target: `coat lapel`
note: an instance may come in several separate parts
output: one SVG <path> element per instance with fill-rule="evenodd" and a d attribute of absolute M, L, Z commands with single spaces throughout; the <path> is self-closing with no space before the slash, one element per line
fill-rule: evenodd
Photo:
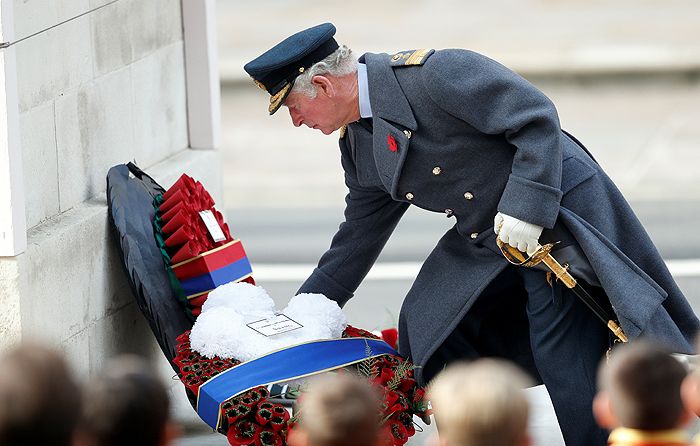
<path fill-rule="evenodd" d="M 396 78 L 393 69 L 388 62 L 389 55 L 367 53 L 359 60 L 367 65 L 370 102 L 373 115 L 373 152 L 378 171 L 382 182 L 394 199 L 401 199 L 398 194 L 398 184 L 401 172 L 409 147 L 409 135 L 417 129 L 417 123 L 412 110 Z"/>

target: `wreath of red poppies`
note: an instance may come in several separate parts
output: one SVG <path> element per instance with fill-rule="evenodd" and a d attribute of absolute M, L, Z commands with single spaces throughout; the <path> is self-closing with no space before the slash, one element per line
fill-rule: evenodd
<path fill-rule="evenodd" d="M 233 281 L 255 282 L 245 267 L 241 277 L 229 277 L 209 276 L 212 270 L 237 262 L 250 267 L 241 244 L 234 240 L 220 212 L 215 209 L 213 199 L 198 181 L 184 174 L 169 190 L 154 200 L 156 211 L 154 226 L 156 236 L 175 294 L 183 305 L 183 309 L 192 319 L 196 319 L 210 291 L 217 286 Z M 414 379 L 413 364 L 399 357 L 389 355 L 377 356 L 368 354 L 367 359 L 342 369 L 337 373 L 352 373 L 361 375 L 378 388 L 382 396 L 383 439 L 386 444 L 402 445 L 415 433 L 413 415 L 425 418 L 429 415 L 423 390 Z M 274 402 L 279 400 L 280 395 L 270 395 L 267 387 L 257 387 L 223 401 L 217 431 L 226 435 L 231 445 L 285 445 L 288 431 L 294 428 L 296 421 L 283 405 Z M 239 364 L 239 360 L 228 358 L 206 358 L 190 347 L 190 330 L 178 336 L 174 361 L 191 404 L 196 408 L 200 387 L 213 377 Z M 381 339 L 370 332 L 347 325 L 342 336 Z M 194 277 L 204 278 L 203 283 L 212 285 L 204 290 L 191 290 L 186 284 Z M 396 347 L 396 330 L 389 330 L 383 337 L 391 346 Z M 389 135 L 389 146 L 396 148 L 396 141 Z M 214 237 L 212 230 L 220 229 L 220 240 Z M 206 225 L 200 220 L 205 218 L 205 213 L 211 217 Z"/>
<path fill-rule="evenodd" d="M 366 360 L 338 371 L 338 373 L 353 373 L 367 378 L 379 391 L 383 397 L 382 410 L 383 427 L 382 438 L 386 445 L 403 445 L 416 432 L 413 420 L 414 415 L 425 418 L 430 414 L 425 398 L 425 392 L 414 379 L 413 364 L 397 356 L 384 355 Z M 286 440 L 289 430 L 294 428 L 296 421 L 283 405 L 272 402 L 268 400 L 279 395 L 270 395 L 267 387 L 257 387 L 223 402 L 218 432 L 226 435 L 231 445 L 281 446 L 286 444 Z M 195 405 L 200 386 L 216 375 L 241 363 L 235 359 L 213 358 L 206 358 L 190 348 L 189 330 L 177 338 L 177 356 L 173 359 L 180 371 L 179 377 L 185 386 L 187 395 L 193 405 Z M 348 325 L 343 334 L 343 338 L 352 337 L 380 338 L 367 331 Z"/>

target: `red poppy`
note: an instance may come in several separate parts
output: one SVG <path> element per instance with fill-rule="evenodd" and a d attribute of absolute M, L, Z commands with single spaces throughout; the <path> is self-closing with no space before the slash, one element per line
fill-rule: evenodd
<path fill-rule="evenodd" d="M 273 430 L 277 432 L 283 429 L 286 425 L 287 420 L 283 417 L 279 416 L 273 416 L 270 421 L 270 426 Z"/>
<path fill-rule="evenodd" d="M 407 431 L 404 425 L 400 421 L 393 419 L 387 421 L 388 425 L 394 440 L 394 444 L 401 446 L 405 444 L 408 440 L 409 436 Z"/>
<path fill-rule="evenodd" d="M 382 339 L 393 348 L 397 350 L 398 342 L 398 330 L 395 328 L 390 328 L 381 331 Z"/>
<path fill-rule="evenodd" d="M 282 438 L 280 437 L 279 433 L 271 429 L 263 429 L 258 432 L 255 438 L 255 446 L 282 446 L 283 444 Z"/>
<path fill-rule="evenodd" d="M 227 434 L 227 438 L 231 446 L 248 445 L 254 442 L 260 430 L 260 427 L 249 421 L 243 420 L 230 427 Z"/>
<path fill-rule="evenodd" d="M 413 397 L 413 401 L 415 402 L 419 402 L 424 400 L 425 394 L 425 390 L 422 388 L 417 388 L 414 393 Z"/>
<path fill-rule="evenodd" d="M 396 141 L 393 136 L 389 135 L 387 137 L 387 141 L 389 148 L 389 150 L 393 152 L 397 152 L 398 148 Z"/>
<path fill-rule="evenodd" d="M 395 373 L 392 369 L 388 368 L 382 368 L 381 372 L 379 375 L 374 381 L 379 384 L 383 386 L 386 386 L 389 382 L 394 377 Z"/>
<path fill-rule="evenodd" d="M 398 419 L 402 424 L 405 428 L 409 437 L 414 435 L 415 433 L 415 427 L 414 427 L 412 415 L 406 412 L 402 412 L 404 413 L 399 414 Z"/>
<path fill-rule="evenodd" d="M 181 342 L 189 342 L 189 338 L 191 331 L 189 330 L 187 331 L 186 331 L 177 337 L 176 340 L 178 343 Z"/>
<path fill-rule="evenodd" d="M 378 339 L 378 337 L 370 332 L 365 330 L 348 325 L 344 331 L 343 334 L 344 337 L 365 337 L 369 338 Z"/>
<path fill-rule="evenodd" d="M 271 410 L 266 408 L 260 408 L 262 409 L 258 409 L 255 415 L 255 419 L 258 424 L 262 426 L 264 426 L 268 424 L 272 418 L 273 414 Z"/>
<path fill-rule="evenodd" d="M 243 419 L 247 417 L 252 411 L 252 409 L 248 406 L 244 404 L 240 403 L 236 404 L 234 408 L 236 412 L 234 419 L 229 418 L 229 422 L 232 423 L 235 421 Z"/>
<path fill-rule="evenodd" d="M 399 390 L 403 392 L 408 392 L 412 389 L 417 385 L 417 383 L 414 379 L 410 378 L 404 378 L 401 382 L 398 387 Z"/>

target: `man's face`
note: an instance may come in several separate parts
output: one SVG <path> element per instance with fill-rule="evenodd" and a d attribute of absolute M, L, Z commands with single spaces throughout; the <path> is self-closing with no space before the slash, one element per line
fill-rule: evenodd
<path fill-rule="evenodd" d="M 327 135 L 340 128 L 342 124 L 335 101 L 330 97 L 320 88 L 318 88 L 316 97 L 312 99 L 303 93 L 297 92 L 291 92 L 283 104 L 288 108 L 292 122 L 297 127 L 304 125 L 310 128 L 318 130 Z"/>

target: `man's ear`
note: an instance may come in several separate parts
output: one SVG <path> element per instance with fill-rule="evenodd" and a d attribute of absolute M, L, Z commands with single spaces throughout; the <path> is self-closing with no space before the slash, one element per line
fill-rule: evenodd
<path fill-rule="evenodd" d="M 619 422 L 613 412 L 608 394 L 605 392 L 599 392 L 594 398 L 592 406 L 594 417 L 599 425 L 600 426 L 606 429 L 611 430 L 619 426 Z"/>
<path fill-rule="evenodd" d="M 335 87 L 329 78 L 325 76 L 321 75 L 316 75 L 311 80 L 312 84 L 316 86 L 319 92 L 321 92 L 325 95 L 329 97 L 334 97 L 336 93 Z"/>

